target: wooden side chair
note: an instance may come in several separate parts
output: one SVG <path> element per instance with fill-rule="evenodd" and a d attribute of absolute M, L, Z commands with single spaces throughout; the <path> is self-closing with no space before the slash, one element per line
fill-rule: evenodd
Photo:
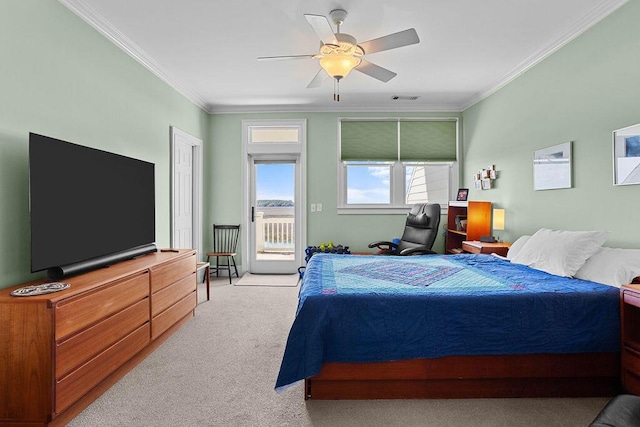
<path fill-rule="evenodd" d="M 237 278 L 239 276 L 235 260 L 236 250 L 240 229 L 240 225 L 221 225 L 213 224 L 213 251 L 207 253 L 207 262 L 211 264 L 210 273 L 216 272 L 216 276 L 219 276 L 220 269 L 229 271 L 229 282 L 232 283 L 232 266 Z M 219 262 L 221 257 L 226 258 L 226 265 Z M 212 256 L 216 258 L 215 267 L 210 260 Z"/>

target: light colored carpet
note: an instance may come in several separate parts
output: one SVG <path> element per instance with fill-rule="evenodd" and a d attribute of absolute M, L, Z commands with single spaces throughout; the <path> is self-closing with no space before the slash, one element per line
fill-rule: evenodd
<path fill-rule="evenodd" d="M 299 279 L 299 274 L 287 275 L 276 275 L 252 274 L 247 272 L 243 274 L 236 284 L 236 286 L 275 286 L 279 287 L 286 286 L 297 286 Z"/>
<path fill-rule="evenodd" d="M 367 426 L 476 427 L 586 427 L 607 402 L 608 398 L 417 400 L 364 401 L 304 401 L 302 385 L 297 384 L 280 395 L 273 390 L 288 332 L 296 310 L 298 289 L 291 287 L 229 286 L 227 277 L 212 281 L 211 300 L 198 305 L 195 317 L 121 380 L 71 422 L 70 427 L 106 426 L 224 426 L 363 427 Z"/>

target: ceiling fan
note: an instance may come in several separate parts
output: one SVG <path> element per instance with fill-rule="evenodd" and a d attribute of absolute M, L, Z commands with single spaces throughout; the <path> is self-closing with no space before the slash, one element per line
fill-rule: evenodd
<path fill-rule="evenodd" d="M 339 81 L 348 75 L 352 69 L 356 70 L 383 82 L 387 82 L 396 76 L 396 73 L 365 60 L 362 56 L 382 51 L 419 43 L 419 38 L 414 28 L 402 31 L 360 43 L 351 35 L 340 32 L 340 28 L 347 16 L 347 12 L 342 9 L 335 9 L 328 14 L 337 28 L 335 34 L 326 16 L 321 15 L 305 14 L 307 20 L 321 40 L 320 52 L 316 54 L 284 56 L 259 57 L 258 60 L 301 59 L 318 59 L 321 68 L 306 88 L 319 87 L 327 77 L 332 77 L 334 81 L 334 100 L 339 101 Z"/>

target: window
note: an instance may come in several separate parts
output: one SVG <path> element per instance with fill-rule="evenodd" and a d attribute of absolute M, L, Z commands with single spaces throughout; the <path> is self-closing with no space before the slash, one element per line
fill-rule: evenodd
<path fill-rule="evenodd" d="M 300 139 L 300 127 L 283 127 L 273 126 L 269 127 L 265 126 L 249 126 L 249 143 L 299 143 Z"/>
<path fill-rule="evenodd" d="M 387 205 L 391 203 L 391 192 L 390 181 L 392 164 L 381 162 L 348 162 L 346 166 L 347 196 L 347 204 L 352 205 L 372 204 L 377 205 L 382 204 Z"/>
<path fill-rule="evenodd" d="M 399 210 L 405 211 L 410 204 L 427 202 L 438 203 L 445 208 L 450 197 L 451 188 L 457 188 L 457 119 L 420 120 L 400 119 L 342 119 L 340 123 L 339 176 L 339 213 L 384 213 Z"/>
<path fill-rule="evenodd" d="M 406 164 L 405 167 L 405 204 L 410 205 L 417 203 L 435 202 L 446 206 L 449 200 L 450 188 L 450 170 L 451 168 L 449 164 L 438 164 L 423 163 L 419 164 Z"/>

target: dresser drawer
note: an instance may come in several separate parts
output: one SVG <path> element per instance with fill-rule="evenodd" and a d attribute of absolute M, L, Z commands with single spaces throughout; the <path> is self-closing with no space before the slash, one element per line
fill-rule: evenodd
<path fill-rule="evenodd" d="M 151 270 L 151 292 L 154 293 L 187 276 L 196 272 L 196 257 L 195 254 L 187 257 Z"/>
<path fill-rule="evenodd" d="M 623 370 L 622 375 L 622 384 L 625 391 L 632 394 L 640 395 L 640 378 L 629 371 Z"/>
<path fill-rule="evenodd" d="M 55 412 L 59 413 L 71 405 L 145 347 L 149 342 L 149 324 L 147 323 L 139 328 L 80 367 L 56 383 L 55 392 Z"/>
<path fill-rule="evenodd" d="M 137 303 L 93 326 L 63 341 L 56 346 L 56 370 L 55 375 L 56 379 L 60 379 L 74 369 L 120 340 L 139 327 L 149 321 L 149 299 L 145 298 Z"/>
<path fill-rule="evenodd" d="M 196 290 L 196 274 L 194 273 L 170 285 L 151 295 L 151 305 L 152 307 L 151 314 L 153 318 L 188 294 Z"/>
<path fill-rule="evenodd" d="M 95 323 L 147 297 L 149 293 L 149 274 L 145 272 L 132 278 L 126 279 L 100 289 L 59 302 L 55 308 L 55 340 L 58 341 Z"/>
<path fill-rule="evenodd" d="M 197 299 L 195 289 L 194 291 L 161 313 L 157 316 L 152 318 L 151 322 L 152 326 L 152 340 L 155 339 L 172 326 L 179 320 L 189 314 L 196 306 Z"/>
<path fill-rule="evenodd" d="M 625 304 L 627 304 L 631 305 L 635 307 L 640 307 L 640 298 L 638 294 L 634 292 L 631 292 L 623 291 L 623 299 Z"/>
<path fill-rule="evenodd" d="M 630 371 L 634 373 L 640 378 L 640 353 L 628 347 L 623 346 L 622 355 L 622 365 L 624 369 Z"/>

